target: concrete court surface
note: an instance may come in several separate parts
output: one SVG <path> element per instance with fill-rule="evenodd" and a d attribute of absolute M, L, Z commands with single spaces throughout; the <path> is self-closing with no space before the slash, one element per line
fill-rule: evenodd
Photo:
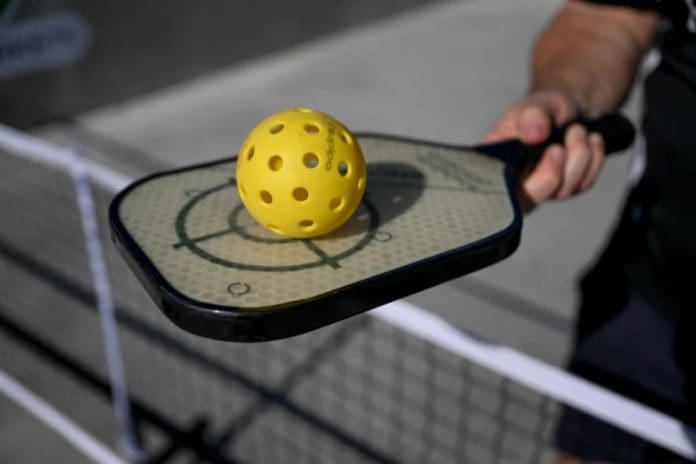
<path fill-rule="evenodd" d="M 234 154 L 249 129 L 264 116 L 283 108 L 298 106 L 316 107 L 337 117 L 353 130 L 375 131 L 454 143 L 476 144 L 495 119 L 528 85 L 527 64 L 532 41 L 560 4 L 561 0 L 480 0 L 438 4 L 368 26 L 362 27 L 200 78 L 82 116 L 74 126 L 56 125 L 37 132 L 62 142 L 86 146 L 90 155 L 137 175 L 160 166 L 180 166 Z M 575 284 L 578 275 L 592 260 L 605 239 L 625 189 L 629 156 L 611 158 L 594 190 L 578 198 L 544 206 L 527 218 L 520 248 L 513 257 L 490 268 L 410 297 L 412 301 L 443 315 L 460 326 L 555 363 L 563 363 L 570 339 L 576 298 Z M 635 95 L 626 112 L 635 120 L 637 101 Z"/>

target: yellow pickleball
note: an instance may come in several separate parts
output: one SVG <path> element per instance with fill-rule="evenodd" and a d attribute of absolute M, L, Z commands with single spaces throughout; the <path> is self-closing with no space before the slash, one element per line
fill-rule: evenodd
<path fill-rule="evenodd" d="M 356 139 L 344 125 L 332 117 L 316 110 L 299 108 L 273 114 L 254 127 L 241 146 L 238 158 L 236 172 L 237 185 L 240 196 L 249 213 L 262 225 L 273 232 L 295 238 L 308 238 L 326 234 L 338 228 L 348 220 L 360 204 L 366 186 L 366 167 L 364 157 Z"/>

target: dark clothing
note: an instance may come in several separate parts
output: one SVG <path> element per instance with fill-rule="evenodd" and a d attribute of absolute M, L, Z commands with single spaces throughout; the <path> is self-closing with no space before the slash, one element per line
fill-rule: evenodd
<path fill-rule="evenodd" d="M 657 45 L 662 55 L 661 64 L 648 78 L 645 84 L 645 112 L 643 126 L 646 142 L 647 167 L 642 182 L 644 208 L 649 231 L 635 262 L 631 264 L 631 274 L 648 299 L 675 319 L 680 313 L 694 307 L 694 297 L 690 287 L 696 261 L 696 153 L 696 0 L 584 0 L 596 3 L 655 9 L 669 19 L 670 26 L 660 35 Z"/>
<path fill-rule="evenodd" d="M 676 31 L 686 30 L 690 27 L 689 19 L 692 12 L 690 7 L 692 6 L 690 0 L 579 0 L 589 3 L 602 4 L 612 6 L 617 6 L 647 10 L 657 11 L 672 23 L 672 29 Z"/>
<path fill-rule="evenodd" d="M 672 319 L 678 320 L 696 306 L 691 286 L 696 267 L 696 179 L 696 0 L 584 0 L 597 3 L 656 9 L 669 19 L 669 26 L 661 33 L 657 44 L 662 56 L 660 64 L 645 82 L 645 111 L 643 127 L 646 143 L 647 166 L 641 184 L 642 220 L 648 231 L 627 264 L 629 275 L 646 299 Z"/>
<path fill-rule="evenodd" d="M 661 64 L 648 78 L 645 85 L 645 112 L 643 128 L 645 134 L 647 165 L 640 187 L 644 190 L 643 211 L 646 232 L 637 256 L 628 263 L 627 269 L 632 280 L 650 302 L 674 322 L 676 328 L 675 355 L 686 376 L 686 395 L 691 402 L 689 422 L 696 423 L 696 348 L 696 175 L 696 33 L 687 34 L 683 32 L 666 36 L 662 47 L 663 55 Z"/>
<path fill-rule="evenodd" d="M 569 364 L 571 372 L 681 420 L 689 420 L 688 401 L 685 390 L 686 374 L 676 355 L 677 323 L 647 301 L 636 287 L 627 271 L 627 264 L 638 254 L 647 232 L 642 203 L 642 193 L 639 187 L 630 194 L 618 226 L 600 259 L 581 281 L 582 296 L 576 335 L 576 345 Z M 567 406 L 563 411 L 556 433 L 556 445 L 560 451 L 587 461 L 620 462 L 684 462 L 672 454 L 631 434 Z"/>
<path fill-rule="evenodd" d="M 629 196 L 620 223 L 604 253 L 581 283 L 582 297 L 578 320 L 576 345 L 569 367 L 571 371 L 696 426 L 696 254 L 696 0 L 584 0 L 600 3 L 659 10 L 671 23 L 660 35 L 658 44 L 662 57 L 660 64 L 647 79 L 645 85 L 645 112 L 642 125 L 646 148 L 646 169 L 638 185 Z M 569 454 L 589 459 L 660 462 L 655 447 L 575 411 L 565 410 L 557 435 L 559 448 Z M 606 436 L 609 429 L 623 438 L 615 438 L 617 446 L 600 449 L 597 441 Z M 621 442 L 636 452 L 623 458 L 615 454 L 620 447 Z"/>
<path fill-rule="evenodd" d="M 665 36 L 661 64 L 648 78 L 645 85 L 645 111 L 643 130 L 645 134 L 647 162 L 646 171 L 641 183 L 645 193 L 645 219 L 649 230 L 641 252 L 643 258 L 632 264 L 633 275 L 648 298 L 674 318 L 679 318 L 680 314 L 695 308 L 692 285 L 696 260 L 696 169 L 696 33 L 684 38 L 679 34 Z"/>

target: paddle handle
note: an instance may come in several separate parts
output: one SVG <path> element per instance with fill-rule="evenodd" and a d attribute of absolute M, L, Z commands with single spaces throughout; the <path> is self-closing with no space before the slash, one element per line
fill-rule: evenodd
<path fill-rule="evenodd" d="M 539 145 L 529 147 L 533 161 L 537 161 L 541 156 L 547 147 L 553 144 L 563 144 L 566 132 L 570 126 L 577 123 L 581 124 L 587 129 L 588 133 L 593 132 L 599 133 L 604 138 L 605 154 L 609 155 L 623 151 L 632 145 L 636 136 L 636 131 L 632 122 L 620 113 L 617 112 L 604 115 L 596 119 L 591 119 L 579 118 L 559 128 L 554 128 L 550 137 L 543 143 Z"/>
<path fill-rule="evenodd" d="M 620 113 L 611 113 L 595 119 L 579 119 L 568 124 L 559 129 L 555 129 L 547 143 L 562 143 L 567 129 L 574 123 L 580 123 L 587 129 L 588 133 L 595 132 L 603 136 L 605 147 L 605 153 L 608 155 L 622 151 L 626 149 L 632 145 L 636 136 L 636 131 L 632 122 Z"/>

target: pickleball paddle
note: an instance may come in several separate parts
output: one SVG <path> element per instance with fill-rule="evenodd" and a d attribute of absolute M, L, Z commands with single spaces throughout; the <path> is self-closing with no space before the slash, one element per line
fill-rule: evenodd
<path fill-rule="evenodd" d="M 522 215 L 515 190 L 521 174 L 537 162 L 545 147 L 561 140 L 566 128 L 558 129 L 544 145 L 531 147 L 514 140 L 490 145 L 463 147 L 376 134 L 356 134 L 367 163 L 367 188 L 360 207 L 347 223 L 327 236 L 311 239 L 289 239 L 272 233 L 253 220 L 239 199 L 234 177 L 236 159 L 224 159 L 151 175 L 130 185 L 113 200 L 110 209 L 110 225 L 117 248 L 162 311 L 181 329 L 210 338 L 243 342 L 273 340 L 307 332 L 493 264 L 512 254 L 520 241 Z M 632 123 L 617 113 L 582 123 L 590 130 L 604 135 L 607 154 L 627 149 L 636 135 Z"/>

